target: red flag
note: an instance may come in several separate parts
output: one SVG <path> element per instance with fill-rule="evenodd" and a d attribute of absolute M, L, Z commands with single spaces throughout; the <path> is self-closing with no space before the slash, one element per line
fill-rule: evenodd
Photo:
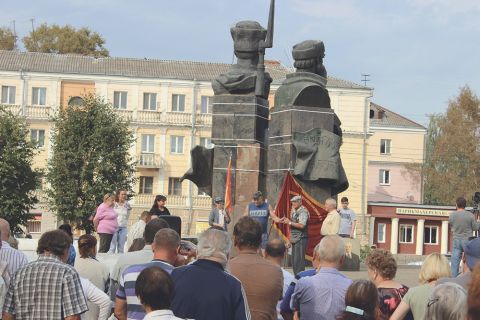
<path fill-rule="evenodd" d="M 232 189 L 231 182 L 231 156 L 228 163 L 227 176 L 226 180 L 225 199 L 225 210 L 229 213 L 233 212 L 232 211 L 232 202 L 231 187 Z"/>
<path fill-rule="evenodd" d="M 277 203 L 275 210 L 275 214 L 280 218 L 287 217 L 291 220 L 291 204 L 290 200 L 293 196 L 300 195 L 302 198 L 302 205 L 306 208 L 310 215 L 307 226 L 308 230 L 308 241 L 306 253 L 308 257 L 312 258 L 314 247 L 320 242 L 321 238 L 320 232 L 323 220 L 324 220 L 328 212 L 324 208 L 324 206 L 306 192 L 302 188 L 291 174 L 287 171 L 284 181 Z M 281 235 L 286 239 L 288 239 L 290 234 L 290 228 L 288 225 L 280 223 L 274 223 L 274 226 Z"/>

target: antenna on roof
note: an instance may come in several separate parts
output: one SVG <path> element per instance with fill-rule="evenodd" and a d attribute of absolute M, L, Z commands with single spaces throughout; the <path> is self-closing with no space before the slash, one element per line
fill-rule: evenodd
<path fill-rule="evenodd" d="M 362 74 L 363 79 L 361 80 L 364 84 L 365 88 L 367 86 L 367 82 L 372 80 L 369 79 L 370 75 L 371 74 Z"/>
<path fill-rule="evenodd" d="M 17 46 L 17 40 L 18 36 L 17 38 L 16 27 L 16 22 L 14 19 L 12 22 L 13 26 L 14 42 L 15 49 Z"/>

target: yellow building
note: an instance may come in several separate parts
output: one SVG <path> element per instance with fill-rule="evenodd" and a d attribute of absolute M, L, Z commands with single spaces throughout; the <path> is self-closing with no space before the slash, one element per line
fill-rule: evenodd
<path fill-rule="evenodd" d="M 199 193 L 195 185 L 187 181 L 180 183 L 179 179 L 190 166 L 190 148 L 199 144 L 206 146 L 210 145 L 211 123 L 211 98 L 213 94 L 211 80 L 228 69 L 229 64 L 186 61 L 171 61 L 148 59 L 110 58 L 98 58 L 68 55 L 0 51 L 0 84 L 2 92 L 2 104 L 8 105 L 11 110 L 26 117 L 31 129 L 31 138 L 37 140 L 40 147 L 35 159 L 35 167 L 44 168 L 51 153 L 50 143 L 51 125 L 49 118 L 60 106 L 73 102 L 86 92 L 94 92 L 112 103 L 117 113 L 129 121 L 136 143 L 130 151 L 137 161 L 137 172 L 138 182 L 134 189 L 137 194 L 130 202 L 134 208 L 133 222 L 139 212 L 151 208 L 155 194 L 167 195 L 167 206 L 172 213 L 182 217 L 183 235 L 194 234 L 206 227 L 206 223 L 212 199 Z M 372 90 L 350 82 L 330 77 L 327 84 L 332 104 L 342 123 L 344 141 L 341 151 L 342 159 L 351 187 L 341 195 L 349 197 L 351 206 L 362 220 L 366 212 L 366 187 L 368 159 L 367 154 L 367 144 L 369 137 L 369 106 Z M 55 219 L 42 202 L 35 211 L 36 219 L 27 226 L 33 234 L 55 228 Z M 271 60 L 266 67 L 273 79 L 270 100 L 287 73 L 293 71 Z M 360 222 L 356 235 L 364 235 L 367 229 Z"/>

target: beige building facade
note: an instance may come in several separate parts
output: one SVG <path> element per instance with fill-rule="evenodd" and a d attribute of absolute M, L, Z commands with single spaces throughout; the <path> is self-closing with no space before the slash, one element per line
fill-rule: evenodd
<path fill-rule="evenodd" d="M 180 183 L 179 179 L 190 167 L 190 149 L 196 145 L 210 146 L 212 89 L 211 80 L 228 69 L 228 64 L 200 62 L 118 58 L 98 58 L 36 53 L 0 52 L 0 84 L 2 92 L 2 103 L 18 114 L 23 115 L 30 125 L 31 138 L 36 140 L 40 147 L 33 166 L 44 169 L 51 154 L 51 126 L 50 117 L 63 105 L 67 105 L 85 93 L 94 92 L 112 103 L 117 114 L 129 121 L 136 143 L 132 145 L 131 152 L 137 162 L 135 196 L 131 201 L 134 211 L 130 221 L 134 222 L 139 213 L 150 208 L 157 193 L 167 195 L 167 206 L 172 213 L 182 217 L 182 235 L 194 235 L 207 227 L 207 218 L 212 205 L 210 197 L 200 194 L 195 185 L 187 181 Z M 372 135 L 369 118 L 372 89 L 346 81 L 329 77 L 327 85 L 330 94 L 332 107 L 342 121 L 343 139 L 341 155 L 350 185 L 349 189 L 338 196 L 347 196 L 350 200 L 351 207 L 359 217 L 357 236 L 366 239 L 367 226 L 367 190 L 370 140 Z M 36 218 L 28 227 L 35 235 L 55 227 L 55 218 L 42 201 L 34 213 Z M 277 62 L 267 62 L 267 70 L 273 78 L 270 100 L 287 73 L 293 71 Z M 42 196 L 42 189 L 37 193 Z"/>

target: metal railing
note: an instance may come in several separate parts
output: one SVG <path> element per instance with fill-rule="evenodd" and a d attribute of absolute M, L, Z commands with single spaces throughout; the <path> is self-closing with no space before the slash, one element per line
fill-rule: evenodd
<path fill-rule="evenodd" d="M 148 168 L 162 168 L 163 166 L 163 161 L 160 155 L 159 154 L 147 153 L 143 153 L 138 156 L 137 167 Z"/>
<path fill-rule="evenodd" d="M 167 199 L 166 206 L 170 208 L 180 208 L 189 209 L 189 196 L 182 196 L 166 195 Z M 150 208 L 154 202 L 155 194 L 137 194 L 133 199 L 132 197 L 131 203 L 133 206 Z M 210 209 L 212 206 L 212 201 L 210 197 L 206 196 L 193 196 L 192 199 L 193 207 L 196 208 Z"/>

